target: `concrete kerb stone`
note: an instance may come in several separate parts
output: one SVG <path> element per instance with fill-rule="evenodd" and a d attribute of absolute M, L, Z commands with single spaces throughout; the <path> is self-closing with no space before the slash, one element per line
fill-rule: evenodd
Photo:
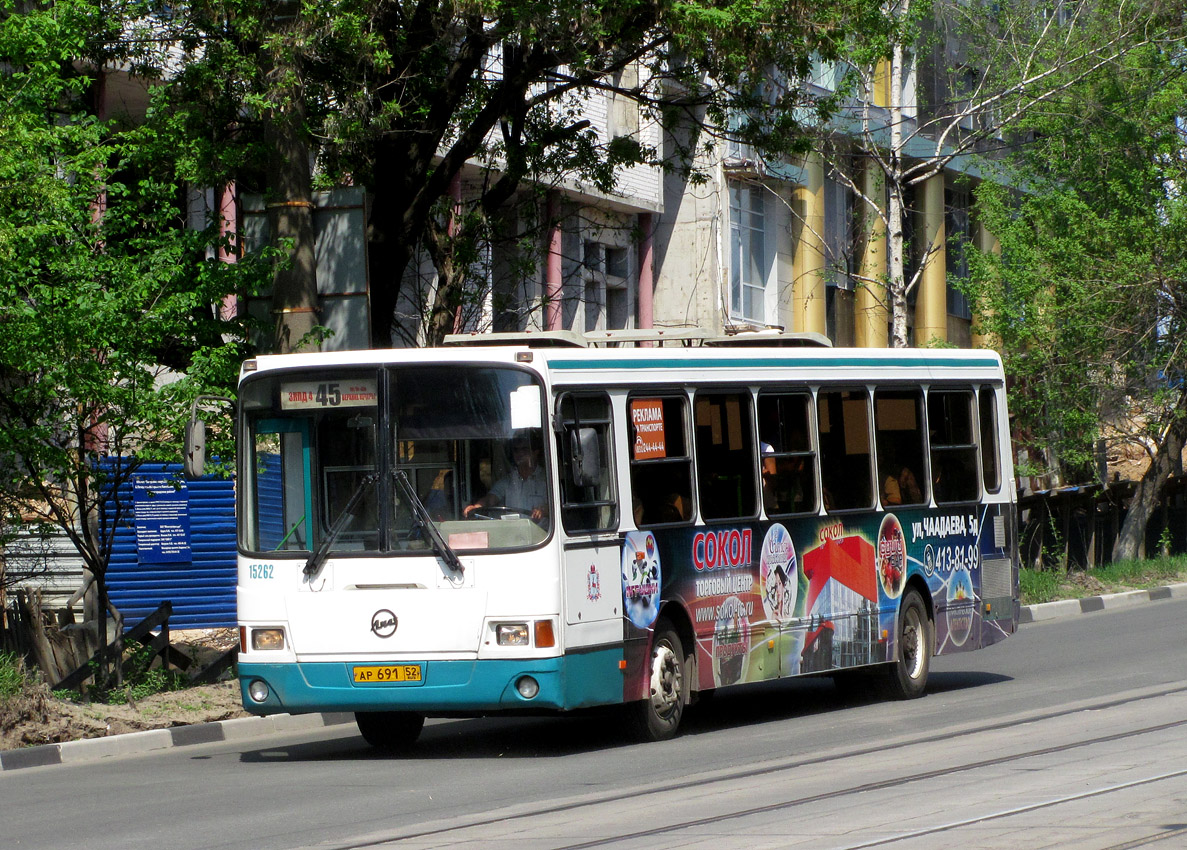
<path fill-rule="evenodd" d="M 168 748 L 226 741 L 239 742 L 264 738 L 277 733 L 310 730 L 354 721 L 350 713 L 313 713 L 298 715 L 281 714 L 263 717 L 253 717 L 149 730 L 0 752 L 0 771 L 31 767 L 77 763 L 110 757 L 137 755 Z"/>
<path fill-rule="evenodd" d="M 1079 614 L 1118 609 L 1148 602 L 1174 598 L 1187 598 L 1187 582 L 1145 590 L 1138 590 L 1045 603 L 1022 607 L 1020 623 L 1024 624 L 1051 620 Z"/>
<path fill-rule="evenodd" d="M 110 757 L 136 755 L 167 748 L 215 742 L 239 742 L 258 739 L 282 732 L 303 731 L 353 722 L 352 713 L 337 712 L 295 715 L 281 714 L 262 717 L 239 718 L 211 723 L 143 731 L 0 752 L 0 771 L 60 764 L 70 764 Z M 1024 606 L 1020 618 L 1020 624 L 1041 622 L 1074 615 L 1128 607 L 1142 603 L 1175 598 L 1187 598 L 1187 582 L 1156 588 Z"/>

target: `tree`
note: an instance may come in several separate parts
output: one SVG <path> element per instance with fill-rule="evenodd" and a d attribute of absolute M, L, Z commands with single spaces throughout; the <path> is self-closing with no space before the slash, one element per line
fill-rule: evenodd
<path fill-rule="evenodd" d="M 596 0 L 582 4 L 509 2 L 456 4 L 421 0 L 342 0 L 311 4 L 220 1 L 196 4 L 178 18 L 178 42 L 201 46 L 177 78 L 178 107 L 192 119 L 196 137 L 257 143 L 270 121 L 308 139 L 323 182 L 349 178 L 370 188 L 369 255 L 373 345 L 390 345 L 393 313 L 412 260 L 423 247 L 435 260 L 439 279 L 427 320 L 429 341 L 439 339 L 462 299 L 468 263 L 458 261 L 451 247 L 491 236 L 498 213 L 525 188 L 577 183 L 610 193 L 621 168 L 642 162 L 692 171 L 697 148 L 666 152 L 627 136 L 600 139 L 581 110 L 592 92 L 609 92 L 638 104 L 649 117 L 670 129 L 688 121 L 722 129 L 732 124 L 744 139 L 789 150 L 809 114 L 827 114 L 831 99 L 818 99 L 797 82 L 808 75 L 813 54 L 834 59 L 852 39 L 882 37 L 889 22 L 872 0 L 833 0 L 827 4 L 650 0 Z M 270 203 L 298 209 L 310 199 L 285 191 L 274 174 L 265 181 Z M 453 187 L 464 168 L 477 166 L 482 172 L 465 204 Z M 305 164 L 292 149 L 279 165 L 296 169 Z M 252 62 L 262 49 L 267 63 Z"/>
<path fill-rule="evenodd" d="M 95 586 L 100 647 L 105 645 L 108 600 L 105 580 L 116 526 L 127 521 L 129 507 L 113 496 L 145 460 L 178 460 L 183 425 L 193 396 L 232 387 L 243 350 L 241 328 L 220 318 L 217 308 L 225 296 L 252 286 L 253 264 L 229 265 L 214 260 L 219 228 L 188 229 L 185 175 L 180 171 L 174 127 L 150 113 L 147 123 L 132 128 L 96 118 L 92 104 L 105 62 L 118 54 L 131 61 L 139 54 L 128 40 L 129 19 L 107 19 L 90 3 L 64 0 L 37 7 L 5 0 L 0 5 L 0 53 L 9 63 L 0 77 L 0 389 L 0 507 L 4 524 L 50 524 L 70 538 Z"/>
<path fill-rule="evenodd" d="M 1142 556 L 1146 528 L 1168 475 L 1179 467 L 1187 429 L 1187 354 L 1181 341 L 1187 325 L 1187 216 L 1187 151 L 1181 131 L 1187 82 L 1180 49 L 1148 45 L 1109 62 L 1105 73 L 1078 81 L 1027 118 L 1033 141 L 1000 164 L 1003 177 L 1026 192 L 1012 192 L 1000 184 L 982 184 L 977 203 L 1001 244 L 1001 255 L 980 255 L 975 263 L 974 292 L 983 311 L 978 320 L 1002 340 L 1008 373 L 1013 379 L 1012 409 L 1033 444 L 1052 448 L 1067 479 L 1084 482 L 1101 476 L 1095 445 L 1101 439 L 1112 454 L 1134 447 L 1149 459 L 1112 552 L 1113 560 Z"/>
<path fill-rule="evenodd" d="M 853 96 L 836 122 L 823 126 L 819 143 L 831 174 L 857 196 L 862 228 L 868 239 L 886 236 L 886 265 L 850 261 L 847 272 L 882 301 L 890 320 L 890 345 L 904 348 L 908 343 L 908 304 L 935 253 L 943 247 L 942 230 L 913 233 L 905 226 L 911 214 L 911 197 L 948 169 L 971 170 L 975 160 L 990 158 L 1024 133 L 1028 117 L 1065 98 L 1074 86 L 1103 72 L 1128 53 L 1173 38 L 1182 24 L 1161 0 L 1077 0 L 1050 6 L 1025 0 L 986 0 L 972 3 L 938 0 L 928 3 L 897 0 L 888 8 L 897 25 L 888 61 L 864 48 L 852 52 L 850 80 Z M 915 343 L 928 344 L 926 328 Z"/>

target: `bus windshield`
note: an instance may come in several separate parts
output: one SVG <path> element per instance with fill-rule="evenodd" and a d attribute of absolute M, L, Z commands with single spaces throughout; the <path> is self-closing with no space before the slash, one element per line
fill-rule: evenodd
<path fill-rule="evenodd" d="M 308 554 L 329 541 L 330 552 L 422 553 L 433 550 L 431 535 L 422 526 L 426 512 L 449 547 L 458 551 L 508 550 L 536 545 L 548 537 L 553 513 L 544 447 L 542 387 L 530 372 L 512 367 L 410 366 L 395 368 L 312 370 L 265 373 L 246 378 L 241 387 L 242 426 L 240 540 L 245 552 Z M 425 510 L 413 509 L 407 488 L 396 484 L 401 471 Z"/>

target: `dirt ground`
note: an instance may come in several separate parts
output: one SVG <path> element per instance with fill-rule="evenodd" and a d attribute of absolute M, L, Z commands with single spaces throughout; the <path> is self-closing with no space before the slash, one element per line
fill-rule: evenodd
<path fill-rule="evenodd" d="M 238 681 L 231 679 L 213 684 L 156 694 L 142 699 L 113 704 L 77 702 L 55 698 L 44 684 L 26 688 L 25 692 L 0 704 L 0 750 L 4 750 L 153 729 L 207 722 L 249 716 L 242 708 Z M 192 657 L 200 665 L 223 649 L 230 647 L 236 639 L 232 630 L 205 630 L 192 632 L 177 632 L 172 637 L 174 646 Z"/>

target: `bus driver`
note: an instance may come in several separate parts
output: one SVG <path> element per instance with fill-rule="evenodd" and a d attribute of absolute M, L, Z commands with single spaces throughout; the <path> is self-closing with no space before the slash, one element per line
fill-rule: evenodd
<path fill-rule="evenodd" d="M 529 514 L 532 520 L 538 521 L 545 517 L 548 499 L 546 477 L 540 462 L 540 449 L 534 445 L 528 434 L 519 432 L 512 439 L 511 450 L 514 467 L 509 473 L 495 482 L 487 493 L 476 502 L 464 508 L 463 515 L 468 518 L 473 511 L 490 506 L 504 507 Z"/>

